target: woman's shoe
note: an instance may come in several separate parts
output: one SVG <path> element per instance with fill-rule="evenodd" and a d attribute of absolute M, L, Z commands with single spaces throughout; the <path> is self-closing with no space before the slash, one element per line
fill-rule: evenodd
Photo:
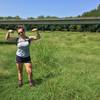
<path fill-rule="evenodd" d="M 29 82 L 31 88 L 33 85 L 33 80 L 31 80 Z"/>
<path fill-rule="evenodd" d="M 19 80 L 18 85 L 20 87 L 22 87 L 23 83 L 22 80 Z"/>

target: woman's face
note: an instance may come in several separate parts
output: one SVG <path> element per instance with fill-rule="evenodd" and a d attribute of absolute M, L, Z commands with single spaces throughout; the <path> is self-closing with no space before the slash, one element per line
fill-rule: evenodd
<path fill-rule="evenodd" d="M 25 36 L 25 32 L 24 28 L 19 28 L 18 30 L 18 34 L 21 36 Z"/>

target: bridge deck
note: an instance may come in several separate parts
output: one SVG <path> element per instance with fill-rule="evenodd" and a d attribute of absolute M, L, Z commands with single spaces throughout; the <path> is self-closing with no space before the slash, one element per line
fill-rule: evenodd
<path fill-rule="evenodd" d="M 0 24 L 100 24 L 100 17 L 92 17 L 88 18 L 70 18 L 64 19 L 60 19 L 54 20 L 56 19 L 50 20 L 35 20 L 37 19 L 29 20 L 17 20 L 11 19 L 7 20 L 7 19 L 0 20 Z"/>

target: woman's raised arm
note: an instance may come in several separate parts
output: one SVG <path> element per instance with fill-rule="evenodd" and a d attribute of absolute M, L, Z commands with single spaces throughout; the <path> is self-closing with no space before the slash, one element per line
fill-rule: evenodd
<path fill-rule="evenodd" d="M 40 39 L 40 35 L 38 29 L 36 28 L 31 30 L 33 31 L 31 32 L 36 32 L 36 35 L 34 36 L 29 36 L 29 37 L 31 41 L 34 40 Z"/>
<path fill-rule="evenodd" d="M 15 33 L 14 32 L 13 30 L 8 30 L 6 34 L 5 39 L 7 40 L 11 39 L 11 33 Z"/>

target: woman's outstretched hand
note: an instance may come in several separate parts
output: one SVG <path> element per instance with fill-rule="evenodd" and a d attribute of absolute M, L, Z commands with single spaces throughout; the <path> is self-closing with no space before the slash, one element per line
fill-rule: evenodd
<path fill-rule="evenodd" d="M 39 30 L 37 28 L 33 28 L 32 31 L 33 32 L 35 32 Z"/>
<path fill-rule="evenodd" d="M 14 33 L 14 30 L 10 30 L 12 29 L 8 30 L 8 33 Z"/>

